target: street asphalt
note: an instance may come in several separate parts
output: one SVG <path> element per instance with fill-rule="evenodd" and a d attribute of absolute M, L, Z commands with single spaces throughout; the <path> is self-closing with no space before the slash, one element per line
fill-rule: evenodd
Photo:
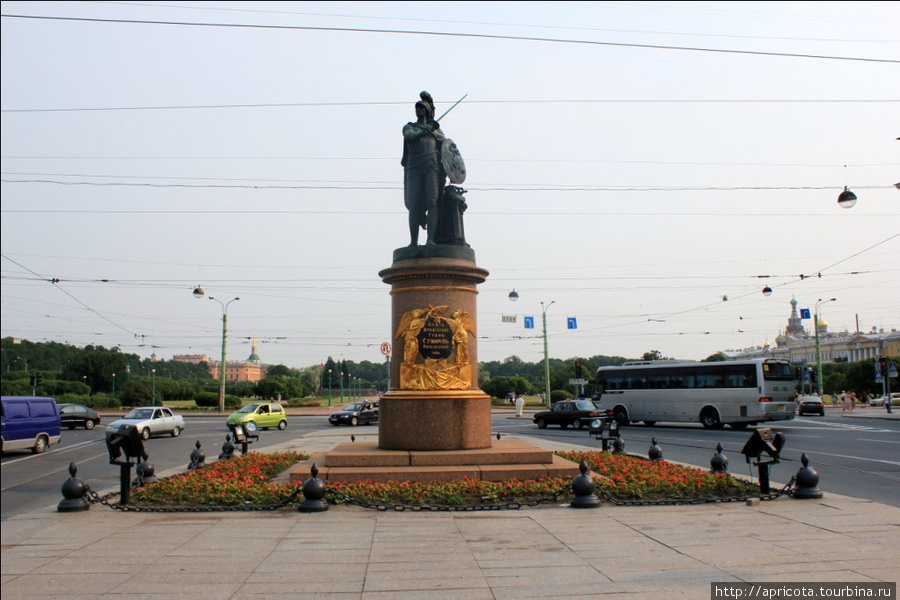
<path fill-rule="evenodd" d="M 3 599 L 44 597 L 89 598 L 100 597 L 226 599 L 254 598 L 378 599 L 635 598 L 712 598 L 712 583 L 736 584 L 747 582 L 786 585 L 790 582 L 846 584 L 883 583 L 896 585 L 900 574 L 900 509 L 864 500 L 824 492 L 822 499 L 802 500 L 785 497 L 770 501 L 671 506 L 570 508 L 567 500 L 559 505 L 498 512 L 381 512 L 343 505 L 318 513 L 301 513 L 289 508 L 271 512 L 182 513 L 122 512 L 94 504 L 87 512 L 60 513 L 52 505 L 3 521 L 0 578 Z M 327 451 L 347 436 L 323 430 L 262 451 Z M 866 408 L 846 418 L 900 418 Z M 374 439 L 377 429 L 361 428 L 357 438 Z M 534 443 L 556 449 L 561 445 L 528 437 Z"/>

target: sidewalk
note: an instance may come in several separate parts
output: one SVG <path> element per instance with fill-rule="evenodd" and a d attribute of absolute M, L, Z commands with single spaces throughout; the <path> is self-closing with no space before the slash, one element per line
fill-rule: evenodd
<path fill-rule="evenodd" d="M 100 596 L 212 599 L 273 598 L 395 599 L 620 598 L 710 598 L 710 582 L 897 582 L 896 553 L 900 544 L 900 509 L 828 493 L 820 500 L 778 499 L 753 506 L 737 503 L 685 506 L 570 508 L 565 505 L 488 513 L 392 513 L 338 505 L 323 513 L 303 514 L 287 508 L 276 512 L 204 513 L 124 513 L 96 505 L 84 513 L 58 513 L 52 506 L 4 521 L 1 535 L 0 578 L 3 599 L 44 597 L 89 598 Z M 347 436 L 325 430 L 264 451 L 300 448 L 308 452 L 327 450 Z M 378 435 L 362 428 L 359 438 Z"/>

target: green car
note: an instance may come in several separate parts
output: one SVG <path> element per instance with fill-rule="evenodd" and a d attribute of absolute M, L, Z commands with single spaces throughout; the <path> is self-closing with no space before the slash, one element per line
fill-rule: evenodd
<path fill-rule="evenodd" d="M 242 423 L 248 432 L 253 433 L 260 429 L 266 430 L 271 427 L 276 427 L 283 431 L 287 425 L 287 416 L 282 405 L 276 402 L 248 403 L 238 411 L 229 416 L 226 423 L 229 428 Z"/>

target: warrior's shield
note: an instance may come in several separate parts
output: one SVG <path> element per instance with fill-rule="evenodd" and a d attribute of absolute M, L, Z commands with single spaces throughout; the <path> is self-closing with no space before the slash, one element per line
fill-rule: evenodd
<path fill-rule="evenodd" d="M 451 183 L 456 184 L 460 184 L 464 183 L 466 176 L 466 168 L 462 157 L 456 144 L 451 139 L 445 139 L 441 145 L 441 162 L 444 170 Z"/>

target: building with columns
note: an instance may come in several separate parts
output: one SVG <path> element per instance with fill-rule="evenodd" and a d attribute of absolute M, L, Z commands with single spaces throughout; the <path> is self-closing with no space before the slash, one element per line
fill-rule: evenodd
<path fill-rule="evenodd" d="M 822 363 L 856 362 L 866 360 L 875 361 L 881 356 L 900 357 L 900 332 L 895 329 L 886 332 L 875 328 L 867 332 L 829 332 L 827 322 L 819 313 L 818 331 L 820 359 Z M 776 345 L 772 347 L 767 344 L 761 347 L 737 350 L 729 350 L 722 353 L 731 358 L 775 357 L 787 359 L 793 364 L 802 365 L 816 365 L 816 331 L 807 331 L 797 310 L 798 302 L 792 297 L 791 304 L 791 312 L 786 327 L 776 340 Z"/>

